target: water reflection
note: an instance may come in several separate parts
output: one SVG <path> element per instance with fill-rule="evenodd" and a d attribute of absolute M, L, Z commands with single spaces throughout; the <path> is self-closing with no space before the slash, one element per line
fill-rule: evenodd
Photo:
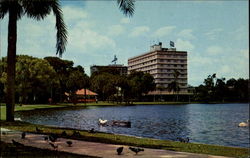
<path fill-rule="evenodd" d="M 62 110 L 45 110 L 18 112 L 16 115 L 26 121 L 39 124 L 55 125 L 57 126 L 88 130 L 92 128 L 103 132 L 124 134 L 145 137 L 160 139 L 174 140 L 178 137 L 189 137 L 191 142 L 195 142 L 231 146 L 249 147 L 249 136 L 248 132 L 249 128 L 237 128 L 238 123 L 244 121 L 249 118 L 249 109 L 247 104 L 189 104 L 187 105 L 158 105 L 150 106 L 146 105 L 134 106 L 106 107 L 80 109 Z M 124 120 L 133 122 L 131 128 L 114 127 L 110 126 L 104 127 L 98 125 L 98 119 L 100 118 L 110 120 Z"/>

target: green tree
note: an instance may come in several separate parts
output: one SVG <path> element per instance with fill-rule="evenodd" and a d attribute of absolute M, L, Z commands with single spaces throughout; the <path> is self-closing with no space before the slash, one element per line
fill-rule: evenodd
<path fill-rule="evenodd" d="M 176 96 L 176 101 L 178 101 L 178 95 L 180 90 L 179 81 L 178 83 L 178 78 L 180 74 L 180 72 L 176 70 L 175 69 L 173 73 L 174 79 L 174 81 L 173 81 L 169 84 L 167 88 L 169 92 L 173 91 L 173 92 Z"/>
<path fill-rule="evenodd" d="M 40 59 L 25 55 L 19 55 L 18 57 L 17 55 L 16 70 L 16 79 L 15 77 L 16 91 L 18 97 L 19 95 L 19 102 L 20 104 L 24 103 L 28 103 L 28 100 L 34 102 L 32 101 L 36 101 L 43 100 L 40 98 L 46 98 L 46 94 L 48 94 L 50 90 L 50 88 L 53 84 L 55 86 L 59 84 L 58 78 L 56 77 L 56 73 L 46 60 Z M 1 73 L 0 81 L 5 85 L 5 92 L 6 90 L 7 78 L 6 71 L 5 71 Z M 7 63 L 6 58 L 3 58 L 4 64 L 6 67 Z"/>
<path fill-rule="evenodd" d="M 3 19 L 7 12 L 9 17 L 8 32 L 8 39 L 7 62 L 7 86 L 6 109 L 6 121 L 14 121 L 14 117 L 15 95 L 15 81 L 16 53 L 17 31 L 17 22 L 25 13 L 29 17 L 38 20 L 44 19 L 48 15 L 49 15 L 52 10 L 56 18 L 57 40 L 56 46 L 57 50 L 57 54 L 61 55 L 65 50 L 67 39 L 67 34 L 66 27 L 63 20 L 62 13 L 58 0 L 49 0 L 51 1 L 43 0 L 1 0 L 0 5 L 0 19 Z"/>
<path fill-rule="evenodd" d="M 67 91 L 66 86 L 66 82 L 68 79 L 70 72 L 73 68 L 74 62 L 72 61 L 67 60 L 63 60 L 57 57 L 45 57 L 44 59 L 48 61 L 49 63 L 54 69 L 56 72 L 58 80 L 59 78 L 60 85 L 59 87 L 55 87 L 53 90 L 54 97 L 52 98 L 54 101 L 58 101 L 62 102 L 63 100 L 64 92 L 66 92 Z"/>
<path fill-rule="evenodd" d="M 140 71 L 133 71 L 135 72 L 130 72 L 132 73 L 128 75 L 129 84 L 131 87 L 131 94 L 133 94 L 137 100 L 141 100 L 141 98 L 143 94 L 147 94 L 150 91 L 154 90 L 156 86 L 154 82 L 154 80 L 153 76 L 147 73 L 144 73 Z"/>

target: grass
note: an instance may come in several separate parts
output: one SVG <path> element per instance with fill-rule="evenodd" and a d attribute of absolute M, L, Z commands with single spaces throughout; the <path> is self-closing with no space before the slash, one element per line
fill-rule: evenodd
<path fill-rule="evenodd" d="M 40 149 L 38 148 L 25 146 L 21 147 L 17 147 L 12 144 L 0 141 L 0 147 L 1 145 L 0 152 L 0 157 L 18 157 L 33 158 L 34 156 L 37 158 L 41 158 L 45 157 L 50 158 L 60 157 L 67 158 L 92 158 L 94 157 L 80 155 L 63 152 L 48 150 L 50 149 Z"/>
<path fill-rule="evenodd" d="M 41 125 L 37 125 L 29 123 L 17 121 L 16 122 L 12 122 L 0 121 L 2 127 L 10 129 L 29 132 L 36 133 L 35 126 L 43 130 L 43 134 L 50 134 L 52 133 L 60 135 L 64 130 L 68 134 L 67 138 L 97 142 L 115 144 L 137 146 L 148 148 L 163 149 L 167 150 L 197 153 L 215 155 L 225 156 L 238 157 L 249 157 L 249 150 L 246 148 L 229 147 L 213 145 L 202 144 L 192 143 L 184 143 L 172 141 L 163 140 L 159 140 L 146 138 L 141 138 L 129 136 L 111 134 L 98 132 L 96 133 L 88 133 L 88 131 L 71 129 L 69 128 L 61 128 Z M 73 131 L 79 131 L 81 135 L 80 137 L 72 137 Z"/>

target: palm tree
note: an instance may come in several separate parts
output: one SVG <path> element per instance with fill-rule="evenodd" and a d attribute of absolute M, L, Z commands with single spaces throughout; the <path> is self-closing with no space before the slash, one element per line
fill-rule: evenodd
<path fill-rule="evenodd" d="M 48 15 L 49 15 L 52 10 L 56 18 L 57 40 L 56 46 L 57 52 L 56 54 L 63 55 L 61 54 L 65 51 L 65 47 L 67 42 L 67 33 L 66 26 L 64 23 L 62 15 L 62 11 L 59 4 L 58 0 L 1 0 L 0 5 L 0 19 L 3 19 L 5 15 L 9 14 L 8 33 L 8 38 L 7 61 L 7 84 L 6 107 L 6 115 L 7 113 L 6 121 L 14 121 L 14 117 L 15 95 L 15 75 L 16 53 L 17 31 L 17 20 L 21 19 L 22 16 L 26 15 L 31 18 L 38 20 L 42 20 Z"/>
<path fill-rule="evenodd" d="M 6 116 L 7 114 L 6 121 L 14 121 L 15 92 L 15 73 L 16 53 L 17 31 L 17 20 L 21 19 L 22 16 L 26 15 L 31 18 L 38 20 L 43 20 L 46 16 L 50 14 L 51 10 L 53 12 L 56 18 L 57 40 L 56 47 L 57 51 L 56 54 L 62 55 L 66 48 L 67 38 L 67 34 L 66 25 L 64 24 L 62 12 L 58 0 L 0 0 L 0 19 L 3 19 L 7 12 L 9 16 L 8 33 L 8 38 L 7 61 L 7 84 L 6 107 Z M 128 16 L 132 16 L 134 11 L 134 0 L 117 0 L 120 9 L 124 14 Z"/>
<path fill-rule="evenodd" d="M 180 90 L 179 83 L 178 82 L 178 78 L 180 74 L 180 72 L 176 70 L 175 69 L 173 74 L 174 78 L 174 82 L 173 80 L 168 86 L 168 90 L 170 93 L 172 90 L 175 95 L 176 93 L 176 99 L 178 102 L 178 94 Z"/>

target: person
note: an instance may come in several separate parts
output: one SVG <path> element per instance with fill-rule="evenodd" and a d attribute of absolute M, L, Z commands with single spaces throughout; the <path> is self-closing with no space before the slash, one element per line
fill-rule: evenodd
<path fill-rule="evenodd" d="M 96 97 L 96 103 L 98 103 L 98 99 Z"/>
<path fill-rule="evenodd" d="M 49 98 L 48 100 L 49 104 L 52 104 L 52 98 Z"/>

